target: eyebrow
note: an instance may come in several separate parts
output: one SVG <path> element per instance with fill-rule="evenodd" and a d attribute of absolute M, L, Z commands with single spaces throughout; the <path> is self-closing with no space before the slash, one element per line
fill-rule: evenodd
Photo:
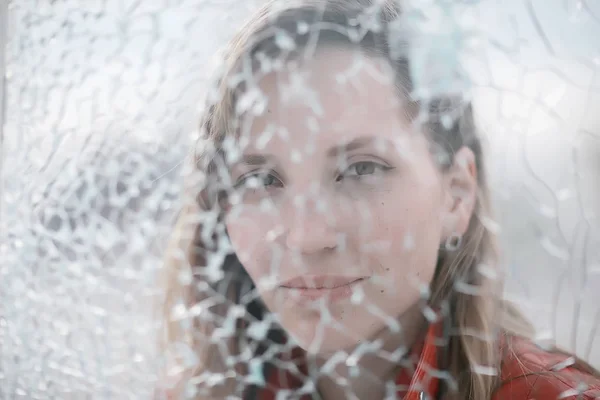
<path fill-rule="evenodd" d="M 256 154 L 250 154 L 246 155 L 243 155 L 241 160 L 242 164 L 250 166 L 259 166 L 270 163 L 270 157 L 264 155 Z"/>
<path fill-rule="evenodd" d="M 370 136 L 371 137 L 359 137 L 341 145 L 331 147 L 327 152 L 327 157 L 337 157 L 348 152 L 362 148 L 371 145 L 378 140 L 383 140 L 383 139 Z M 240 164 L 248 166 L 262 166 L 268 164 L 274 164 L 273 156 L 258 154 L 246 154 L 241 157 Z"/>
<path fill-rule="evenodd" d="M 330 157 L 336 157 L 342 154 L 365 147 L 371 145 L 378 140 L 382 140 L 383 139 L 370 136 L 371 137 L 360 137 L 350 141 L 350 142 L 337 146 L 330 148 L 326 154 Z"/>

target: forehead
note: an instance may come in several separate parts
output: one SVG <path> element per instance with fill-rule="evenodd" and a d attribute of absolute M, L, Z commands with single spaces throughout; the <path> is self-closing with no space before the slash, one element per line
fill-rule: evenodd
<path fill-rule="evenodd" d="M 287 146 L 306 142 L 307 138 L 316 138 L 322 145 L 334 144 L 342 140 L 351 140 L 355 137 L 369 135 L 390 137 L 395 132 L 407 130 L 409 126 L 403 107 L 404 99 L 400 98 L 390 66 L 385 59 L 371 56 L 355 50 L 325 48 L 318 51 L 312 59 L 299 62 L 290 62 L 281 71 L 269 73 L 257 82 L 258 89 L 266 102 L 266 107 L 262 114 L 251 118 L 245 118 L 246 132 L 255 139 L 259 135 L 277 131 L 280 135 L 274 135 L 273 139 L 263 144 L 268 147 L 282 141 L 276 139 L 284 137 Z"/>

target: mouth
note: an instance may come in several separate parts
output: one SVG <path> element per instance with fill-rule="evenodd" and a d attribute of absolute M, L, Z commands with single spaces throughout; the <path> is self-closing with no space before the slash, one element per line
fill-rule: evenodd
<path fill-rule="evenodd" d="M 364 276 L 300 276 L 284 282 L 279 286 L 297 300 L 304 301 L 312 301 L 325 298 L 331 301 L 338 301 L 352 296 L 354 289 L 368 278 Z"/>

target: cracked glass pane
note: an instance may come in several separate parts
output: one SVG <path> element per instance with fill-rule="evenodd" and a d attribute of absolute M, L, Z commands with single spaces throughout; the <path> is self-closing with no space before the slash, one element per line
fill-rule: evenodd
<path fill-rule="evenodd" d="M 465 1 L 439 0 L 92 0 L 0 0 L 0 399 L 513 399 L 600 399 L 600 115 L 600 3 L 591 0 Z"/>

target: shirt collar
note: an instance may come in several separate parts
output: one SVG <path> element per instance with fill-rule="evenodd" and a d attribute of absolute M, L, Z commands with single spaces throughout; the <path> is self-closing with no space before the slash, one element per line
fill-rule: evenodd
<path fill-rule="evenodd" d="M 398 388 L 397 396 L 405 400 L 419 400 L 436 398 L 439 390 L 439 380 L 432 372 L 438 369 L 438 348 L 442 339 L 442 321 L 437 321 L 429 325 L 424 340 L 414 347 L 409 357 L 412 362 L 413 368 L 403 368 L 397 376 L 395 382 Z M 280 359 L 279 365 L 286 365 L 285 369 L 270 368 L 270 371 L 266 371 L 266 385 L 258 390 L 256 400 L 276 400 L 278 392 L 298 390 L 302 387 L 308 373 L 306 366 L 299 361 L 302 357 L 302 350 L 294 349 Z M 308 394 L 299 399 L 308 400 L 313 398 Z"/>
<path fill-rule="evenodd" d="M 405 367 L 397 376 L 396 383 L 399 388 L 408 387 L 406 391 L 398 390 L 398 397 L 408 400 L 421 400 L 425 398 L 430 399 L 436 398 L 439 390 L 439 379 L 433 374 L 438 368 L 438 348 L 442 339 L 442 323 L 439 321 L 429 325 L 426 335 L 424 340 L 418 348 L 413 349 L 413 354 L 418 360 L 414 371 L 411 376 Z"/>

